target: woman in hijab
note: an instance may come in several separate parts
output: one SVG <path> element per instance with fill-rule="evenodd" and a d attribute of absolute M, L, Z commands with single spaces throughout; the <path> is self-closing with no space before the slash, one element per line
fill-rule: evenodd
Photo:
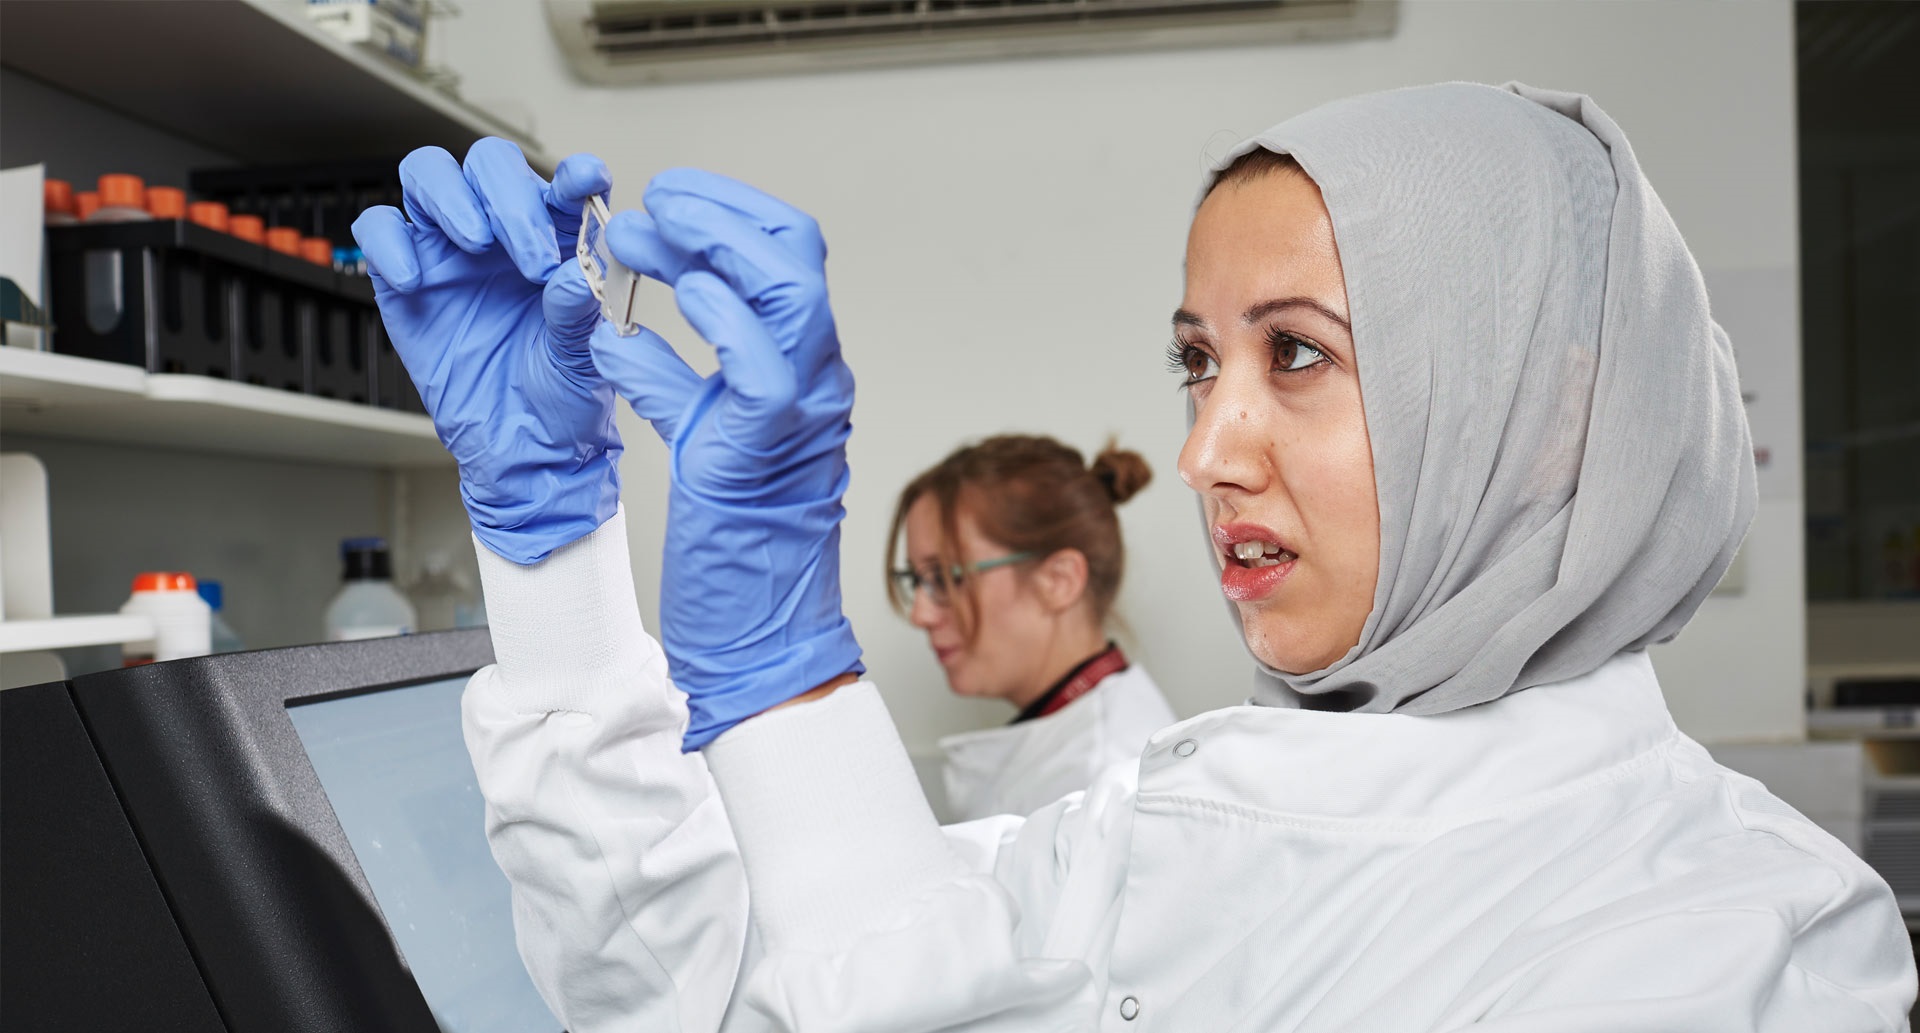
<path fill-rule="evenodd" d="M 1143 457 L 1110 444 L 1087 463 L 1076 450 L 1050 437 L 1002 434 L 958 449 L 908 483 L 898 498 L 888 536 L 889 592 L 895 609 L 923 631 L 955 695 L 1005 700 L 1018 711 L 1010 723 L 942 737 L 945 816 L 954 821 L 1029 812 L 1086 787 L 1107 766 L 1136 761 L 1151 734 L 1176 720 L 1155 682 L 1106 633 L 1126 562 L 1117 509 L 1145 486 L 1152 475 Z"/>
<path fill-rule="evenodd" d="M 1030 816 L 937 827 L 876 691 L 861 675 L 832 579 L 851 390 L 826 307 L 817 230 L 805 216 L 716 176 L 664 173 L 610 244 L 622 261 L 675 284 L 683 313 L 721 352 L 722 374 L 700 384 L 655 339 L 593 335 L 594 365 L 673 445 L 661 651 L 640 627 L 617 518 L 524 566 L 480 549 L 499 664 L 474 676 L 464 707 L 495 854 L 513 882 L 521 951 L 546 999 L 569 1029 L 1080 1030 L 1877 1031 L 1903 1029 L 1916 987 L 1907 937 L 1886 884 L 1837 842 L 1675 730 L 1644 649 L 1677 633 L 1726 567 L 1754 509 L 1754 475 L 1733 361 L 1690 256 L 1614 122 L 1579 95 L 1454 84 L 1352 98 L 1306 113 L 1244 143 L 1209 178 L 1191 228 L 1172 359 L 1194 413 L 1179 472 L 1201 498 L 1226 597 L 1267 682 L 1252 704 L 1211 712 L 1156 733 L 1141 760 Z M 471 179 L 490 205 L 507 192 Z"/>

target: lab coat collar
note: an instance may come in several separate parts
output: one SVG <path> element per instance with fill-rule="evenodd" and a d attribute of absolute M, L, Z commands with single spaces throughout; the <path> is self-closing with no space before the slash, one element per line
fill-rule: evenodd
<path fill-rule="evenodd" d="M 948 818 L 960 821 L 1000 813 L 1026 814 L 1071 792 L 1086 788 L 1100 770 L 1117 763 L 1137 764 L 1150 735 L 1176 720 L 1156 685 L 1143 668 L 1134 664 L 1101 680 L 1096 688 L 1052 714 L 1029 721 L 943 737 L 938 744 L 944 758 L 942 777 Z"/>
<path fill-rule="evenodd" d="M 1426 824 L 1457 825 L 1484 815 L 1549 802 L 1554 794 L 1574 791 L 1589 782 L 1619 777 L 1677 735 L 1645 651 L 1621 652 L 1593 672 L 1568 681 L 1539 686 L 1480 705 L 1434 716 L 1293 710 L 1246 705 L 1211 712 L 1155 733 L 1142 760 L 1140 795 L 1143 807 L 1157 798 L 1180 798 L 1298 818 L 1377 822 L 1407 829 Z"/>
<path fill-rule="evenodd" d="M 1045 715 L 945 736 L 937 741 L 949 765 L 984 775 L 999 770 L 1008 758 L 1032 740 L 1054 737 L 1064 733 L 1077 734 L 1097 723 L 1097 708 L 1093 701 L 1097 692 L 1105 690 L 1132 668 L 1125 668 L 1105 678 L 1067 705 Z"/>

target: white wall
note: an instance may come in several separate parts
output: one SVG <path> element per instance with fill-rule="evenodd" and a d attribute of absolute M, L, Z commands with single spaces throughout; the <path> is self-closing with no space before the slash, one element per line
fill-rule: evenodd
<path fill-rule="evenodd" d="M 846 604 L 910 748 L 946 732 L 1005 719 L 1003 707 L 951 700 L 918 636 L 887 611 L 880 584 L 881 538 L 896 488 L 961 440 L 1010 429 L 1053 433 L 1086 449 L 1113 432 L 1155 464 L 1159 480 L 1124 510 L 1132 566 L 1121 610 L 1136 632 L 1135 654 L 1163 681 L 1182 715 L 1245 698 L 1249 665 L 1207 571 L 1195 505 L 1172 468 L 1183 433 L 1180 401 L 1161 363 L 1170 310 L 1178 303 L 1183 237 L 1204 155 L 1319 102 L 1357 92 L 1448 79 L 1528 82 L 1592 93 L 1625 129 L 1704 268 L 1755 311 L 1722 321 L 1757 330 L 1740 344 L 1744 367 L 1765 372 L 1766 391 L 1752 410 L 1773 450 L 1745 596 L 1711 599 L 1692 631 L 1657 656 L 1680 722 L 1701 738 L 1797 736 L 1803 662 L 1798 463 L 1777 458 L 1797 441 L 1797 283 L 1792 10 L 1788 4 L 1409 3 L 1392 40 L 984 64 L 616 90 L 583 87 L 568 75 L 534 3 L 468 0 L 465 17 L 446 24 L 433 49 L 465 76 L 465 94 L 533 111 L 538 135 L 556 155 L 587 148 L 607 158 L 628 201 L 647 176 L 668 165 L 701 164 L 756 183 L 818 216 L 834 250 L 830 269 L 846 352 L 860 382 L 845 551 Z M 626 496 L 643 607 L 654 614 L 662 520 L 660 451 L 643 424 L 629 422 Z M 693 351 L 705 350 L 658 295 L 649 321 Z"/>

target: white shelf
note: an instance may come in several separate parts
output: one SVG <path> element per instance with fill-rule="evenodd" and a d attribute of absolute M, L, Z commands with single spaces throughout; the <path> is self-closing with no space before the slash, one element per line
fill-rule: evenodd
<path fill-rule="evenodd" d="M 51 619 L 0 621 L 0 653 L 118 644 L 152 638 L 155 632 L 151 618 L 133 615 L 105 614 L 61 617 Z"/>
<path fill-rule="evenodd" d="M 189 4 L 146 0 L 71 1 L 8 4 L 0 57 L 7 66 L 249 163 L 290 163 L 358 158 L 395 158 L 423 145 L 437 144 L 459 155 L 478 136 L 500 135 L 518 142 L 535 166 L 550 170 L 552 165 L 529 134 L 413 77 L 400 65 L 341 41 L 313 26 L 299 0 L 200 0 Z"/>
<path fill-rule="evenodd" d="M 342 466 L 385 468 L 441 467 L 451 462 L 427 417 L 195 375 L 146 373 L 136 367 L 73 356 L 0 346 L 0 428 L 7 432 Z"/>

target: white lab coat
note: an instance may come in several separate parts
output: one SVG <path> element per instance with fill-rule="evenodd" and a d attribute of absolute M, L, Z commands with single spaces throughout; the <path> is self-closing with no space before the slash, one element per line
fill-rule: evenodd
<path fill-rule="evenodd" d="M 1151 734 L 1175 722 L 1175 717 L 1159 688 L 1141 666 L 1134 664 L 1101 680 L 1093 689 L 1051 714 L 1018 723 L 947 736 L 937 743 L 944 756 L 943 779 L 949 819 L 964 821 L 1004 814 L 1026 815 L 1073 792 L 1085 790 L 1101 772 L 1115 764 L 1137 762 Z"/>
<path fill-rule="evenodd" d="M 488 808 L 488 836 L 514 887 L 515 931 L 536 985 L 573 1033 L 619 1030 L 1124 1031 L 1473 1031 L 1507 1033 L 1905 1030 L 1916 981 L 1906 933 L 1887 885 L 1844 847 L 1748 779 L 1721 767 L 1672 725 L 1645 654 L 1623 654 L 1588 675 L 1443 716 L 1353 715 L 1232 706 L 1157 732 L 1137 765 L 1112 767 L 1091 787 L 1032 815 L 936 827 L 878 693 L 867 683 L 747 721 L 695 756 L 679 752 L 684 707 L 637 615 L 621 518 L 532 568 L 480 554 L 498 662 L 475 676 L 464 699 L 467 738 Z"/>

